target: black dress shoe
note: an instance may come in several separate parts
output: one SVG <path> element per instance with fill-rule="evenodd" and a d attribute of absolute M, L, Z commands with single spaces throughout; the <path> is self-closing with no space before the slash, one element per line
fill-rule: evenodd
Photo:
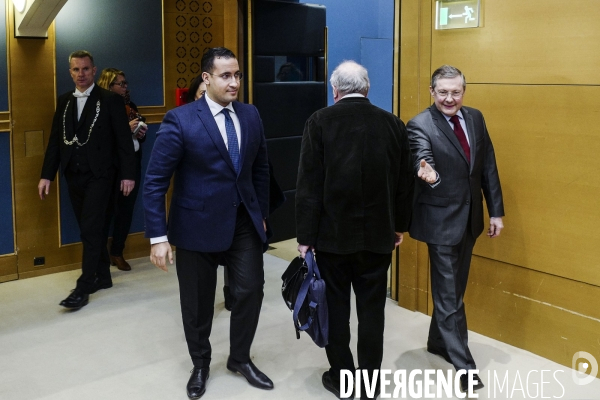
<path fill-rule="evenodd" d="M 59 305 L 72 310 L 78 310 L 89 303 L 89 294 L 83 292 L 75 288 L 67 298 L 61 301 Z"/>
<path fill-rule="evenodd" d="M 347 397 L 340 397 L 340 392 L 339 390 L 340 384 L 338 381 L 334 381 L 331 376 L 330 371 L 325 371 L 322 376 L 322 383 L 325 389 L 326 389 L 335 395 L 339 399 L 354 399 L 354 391 Z"/>
<path fill-rule="evenodd" d="M 187 393 L 189 399 L 198 399 L 205 393 L 207 381 L 209 377 L 209 367 L 194 367 L 186 387 Z"/>
<path fill-rule="evenodd" d="M 273 389 L 274 386 L 272 381 L 253 364 L 251 360 L 246 363 L 240 363 L 234 360 L 229 356 L 227 363 L 227 369 L 233 372 L 237 372 L 244 376 L 251 385 L 258 388 L 263 389 Z"/>
<path fill-rule="evenodd" d="M 109 282 L 104 281 L 100 281 L 96 280 L 89 293 L 90 294 L 96 293 L 99 290 L 107 289 L 112 287 L 113 286 L 112 281 L 107 281 Z"/>
<path fill-rule="evenodd" d="M 229 286 L 225 285 L 223 288 L 224 297 L 225 309 L 229 311 L 231 311 L 235 302 L 235 296 L 234 298 L 230 291 Z"/>
<path fill-rule="evenodd" d="M 427 345 L 427 351 L 432 354 L 440 356 L 445 359 L 448 363 L 452 364 L 450 357 L 445 349 L 443 349 Z"/>
<path fill-rule="evenodd" d="M 329 391 L 335 395 L 339 400 L 340 397 L 339 386 L 334 383 L 332 379 L 329 371 L 325 371 L 322 376 L 322 383 L 325 389 Z"/>
<path fill-rule="evenodd" d="M 460 381 L 461 389 L 464 393 L 468 391 L 468 373 L 460 376 Z M 474 382 L 475 382 L 473 386 L 473 391 L 481 389 L 485 386 L 479 377 L 478 374 L 474 374 L 473 377 Z"/>

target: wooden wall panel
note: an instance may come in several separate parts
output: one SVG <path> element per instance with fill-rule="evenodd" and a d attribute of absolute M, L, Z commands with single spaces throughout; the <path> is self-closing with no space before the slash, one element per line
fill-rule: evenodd
<path fill-rule="evenodd" d="M 38 135 L 43 142 L 41 146 L 45 149 L 50 132 L 55 106 L 55 69 L 54 24 L 48 31 L 48 39 L 17 39 L 9 34 L 10 92 L 11 115 L 13 124 L 13 154 L 15 219 L 18 265 L 19 276 L 33 276 L 46 273 L 58 266 L 72 265 L 80 260 L 81 254 L 80 246 L 59 247 L 58 188 L 55 180 L 52 184 L 49 195 L 43 202 L 38 198 L 37 189 L 44 155 L 27 151 L 26 131 L 43 131 L 43 135 Z M 39 256 L 45 256 L 45 264 L 41 266 L 34 266 L 33 259 Z M 13 8 L 9 7 L 9 30 L 13 32 Z M 28 143 L 38 148 L 40 144 Z M 33 98 L 30 93 L 37 93 Z M 34 69 L 29 67 L 36 64 Z"/>
<path fill-rule="evenodd" d="M 599 236 L 596 226 L 600 225 L 600 177 L 594 172 L 599 169 L 600 137 L 600 114 L 595 100 L 600 96 L 600 79 L 596 71 L 600 61 L 600 53 L 592 51 L 600 41 L 600 26 L 596 22 L 597 1 L 585 0 L 576 3 L 533 1 L 484 1 L 484 24 L 483 28 L 446 31 L 435 31 L 432 25 L 435 2 L 431 0 L 403 0 L 401 14 L 401 59 L 400 116 L 406 121 L 433 103 L 427 89 L 432 70 L 445 63 L 457 66 L 466 74 L 468 85 L 464 104 L 481 109 L 483 113 L 495 147 L 506 207 L 505 228 L 500 238 L 491 240 L 482 235 L 475 248 L 466 300 L 470 329 L 536 353 L 568 366 L 575 351 L 583 350 L 600 357 L 600 315 L 596 306 L 600 288 L 600 271 L 596 248 Z M 432 304 L 430 293 L 426 244 L 406 242 L 417 251 L 400 252 L 400 282 L 399 305 L 412 309 L 427 298 L 426 312 L 431 314 Z"/>
<path fill-rule="evenodd" d="M 600 196 L 600 175 L 592 171 L 600 171 L 600 117 L 597 100 L 600 96 L 600 86 L 477 85 L 470 84 L 464 102 L 483 111 L 495 147 L 506 207 L 505 229 L 499 238 L 492 240 L 482 237 L 478 242 L 475 254 L 559 276 L 600 286 L 600 271 L 597 253 L 593 250 L 600 240 L 600 231 L 596 228 L 600 222 L 600 208 L 597 201 Z"/>
<path fill-rule="evenodd" d="M 399 97 L 400 117 L 405 123 L 412 117 L 430 104 L 428 92 L 430 68 L 430 56 L 431 22 L 427 22 L 432 14 L 429 1 L 401 1 L 400 8 L 400 93 Z M 431 313 L 427 299 L 429 295 L 428 287 L 429 265 L 426 245 L 410 238 L 407 234 L 401 248 L 401 253 L 399 265 L 399 284 L 398 301 L 400 306 L 426 313 Z"/>
<path fill-rule="evenodd" d="M 600 287 L 570 280 L 480 257 L 474 255 L 465 300 L 469 329 L 490 337 L 533 352 L 567 366 L 571 366 L 571 358 L 576 351 L 587 351 L 600 360 L 600 310 L 597 306 L 597 300 L 600 296 Z"/>
<path fill-rule="evenodd" d="M 600 29 L 598 29 L 598 0 L 558 1 L 535 0 L 521 1 L 500 1 L 488 0 L 483 2 L 484 12 L 484 28 L 433 31 L 433 39 L 431 43 L 432 65 L 434 69 L 443 64 L 455 65 L 464 70 L 471 71 L 467 76 L 468 83 L 577 84 L 600 84 L 600 76 L 597 69 L 600 64 L 600 52 L 594 50 L 600 42 Z M 435 1 L 426 2 L 434 9 Z"/>
<path fill-rule="evenodd" d="M 4 282 L 18 279 L 17 266 L 17 255 L 8 255 L 6 256 L 0 256 L 0 283 Z"/>
<path fill-rule="evenodd" d="M 165 2 L 164 33 L 166 102 L 167 110 L 175 106 L 175 89 L 188 87 L 192 80 L 201 73 L 200 67 L 202 56 L 206 48 L 223 46 L 224 38 L 224 1 L 214 1 L 181 0 L 174 2 Z"/>

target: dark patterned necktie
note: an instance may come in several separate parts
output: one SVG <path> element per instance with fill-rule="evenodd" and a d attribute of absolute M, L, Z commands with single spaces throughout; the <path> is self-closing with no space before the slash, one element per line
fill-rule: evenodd
<path fill-rule="evenodd" d="M 458 139 L 465 154 L 468 163 L 470 163 L 470 148 L 464 132 L 460 123 L 459 118 L 456 114 L 449 119 L 454 124 L 454 132 Z"/>
<path fill-rule="evenodd" d="M 232 119 L 227 108 L 223 108 L 222 112 L 225 117 L 225 126 L 228 144 L 228 151 L 234 167 L 235 171 L 239 173 L 239 146 L 236 132 L 234 124 Z"/>

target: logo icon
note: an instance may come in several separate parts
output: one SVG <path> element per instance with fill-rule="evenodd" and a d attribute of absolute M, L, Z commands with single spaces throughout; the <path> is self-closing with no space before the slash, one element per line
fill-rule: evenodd
<path fill-rule="evenodd" d="M 578 385 L 586 385 L 592 382 L 598 374 L 598 362 L 592 354 L 584 351 L 579 351 L 574 354 L 572 360 L 572 377 L 574 382 Z"/>

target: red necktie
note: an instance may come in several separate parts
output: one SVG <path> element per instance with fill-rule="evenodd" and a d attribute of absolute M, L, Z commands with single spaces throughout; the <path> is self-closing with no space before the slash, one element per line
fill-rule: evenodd
<path fill-rule="evenodd" d="M 462 147 L 467 159 L 468 163 L 470 163 L 470 148 L 464 132 L 460 123 L 458 115 L 453 115 L 450 119 L 454 126 L 454 132 Z"/>

